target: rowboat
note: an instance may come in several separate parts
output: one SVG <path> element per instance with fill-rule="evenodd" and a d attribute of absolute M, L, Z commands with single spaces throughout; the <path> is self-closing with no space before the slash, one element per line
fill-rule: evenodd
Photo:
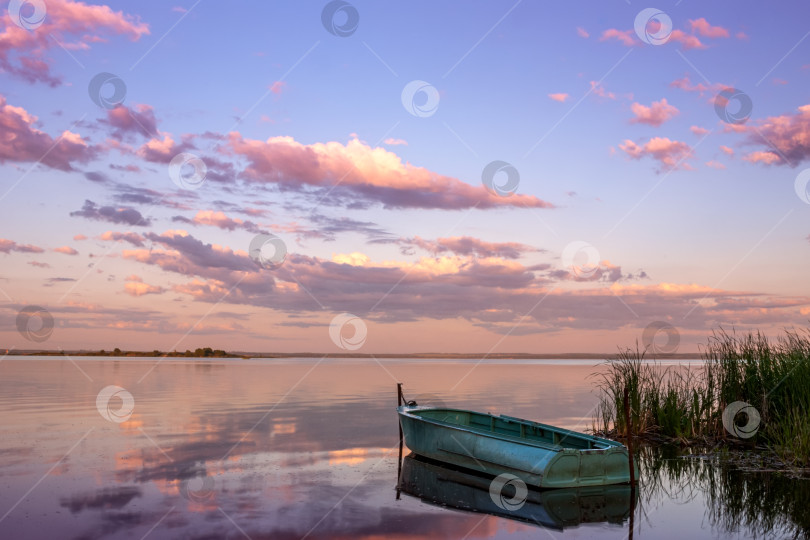
<path fill-rule="evenodd" d="M 627 448 L 621 443 L 565 429 L 513 417 L 444 407 L 423 407 L 410 402 L 397 408 L 405 444 L 415 454 L 431 459 L 492 475 L 511 474 L 523 481 L 526 485 L 541 488 L 564 488 L 618 484 L 630 482 L 630 468 Z M 635 478 L 638 478 L 638 466 L 634 462 Z"/>
<path fill-rule="evenodd" d="M 542 490 L 528 490 L 518 504 L 505 505 L 491 495 L 491 477 L 481 473 L 430 460 L 411 453 L 403 459 L 398 489 L 429 504 L 462 511 L 484 513 L 533 524 L 549 529 L 562 530 L 578 526 L 584 523 L 607 523 L 620 524 L 626 521 L 631 511 L 631 501 L 638 493 L 628 485 L 596 486 Z"/>

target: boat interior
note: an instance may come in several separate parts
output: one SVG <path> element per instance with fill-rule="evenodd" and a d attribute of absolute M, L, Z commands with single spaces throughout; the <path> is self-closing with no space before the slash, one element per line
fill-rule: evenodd
<path fill-rule="evenodd" d="M 477 432 L 494 434 L 500 437 L 509 437 L 556 447 L 586 450 L 591 449 L 605 449 L 615 446 L 619 446 L 619 443 L 567 430 L 516 418 L 469 411 L 450 409 L 432 409 L 409 410 L 408 413 L 427 419 L 442 423 L 463 427 Z"/>

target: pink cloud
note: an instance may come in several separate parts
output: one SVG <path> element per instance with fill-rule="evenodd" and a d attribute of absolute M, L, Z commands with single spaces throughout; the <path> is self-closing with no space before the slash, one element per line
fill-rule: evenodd
<path fill-rule="evenodd" d="M 199 210 L 193 219 L 189 219 L 182 216 L 175 216 L 172 220 L 176 222 L 198 225 L 214 226 L 224 230 L 232 231 L 238 229 L 243 229 L 255 233 L 265 232 L 258 225 L 251 221 L 228 217 L 224 212 L 211 210 Z"/>
<path fill-rule="evenodd" d="M 47 263 L 36 261 L 28 261 L 28 264 L 35 267 L 44 268 L 51 268 L 51 265 Z"/>
<path fill-rule="evenodd" d="M 268 212 L 266 210 L 257 208 L 244 208 L 240 211 L 247 215 L 254 217 L 262 217 L 266 216 Z"/>
<path fill-rule="evenodd" d="M 103 35 L 120 35 L 128 37 L 134 41 L 149 33 L 149 26 L 138 19 L 119 11 L 115 12 L 108 6 L 87 4 L 68 0 L 47 0 L 47 15 L 42 27 L 36 31 L 29 31 L 19 27 L 11 21 L 7 10 L 3 10 L 2 17 L 5 26 L 0 34 L 0 67 L 7 73 L 30 82 L 43 82 L 53 86 L 60 84 L 60 79 L 51 74 L 50 64 L 42 58 L 52 49 L 62 46 L 70 50 L 84 50 L 90 48 L 90 44 L 104 41 Z"/>
<path fill-rule="evenodd" d="M 669 36 L 669 41 L 678 42 L 682 44 L 684 50 L 695 49 L 703 49 L 707 47 L 694 35 L 686 33 L 678 29 L 674 29 Z"/>
<path fill-rule="evenodd" d="M 143 282 L 142 278 L 136 275 L 131 275 L 124 279 L 126 280 L 124 291 L 128 294 L 135 297 L 151 294 L 159 294 L 165 292 L 164 288 L 157 286 L 149 285 Z"/>
<path fill-rule="evenodd" d="M 703 49 L 707 46 L 699 40 L 698 35 L 708 38 L 725 38 L 729 37 L 729 33 L 727 29 L 717 26 L 711 26 L 704 18 L 693 20 L 689 20 L 690 34 L 680 29 L 672 29 L 666 41 L 681 43 L 683 50 L 696 49 Z M 635 46 L 642 45 L 642 42 L 636 38 L 634 30 L 620 30 L 613 28 L 603 31 L 599 41 L 616 40 L 626 46 Z M 652 31 L 656 32 L 660 29 L 660 25 L 654 24 L 655 28 L 651 28 Z"/>
<path fill-rule="evenodd" d="M 217 134 L 208 132 L 201 135 L 189 134 L 184 134 L 180 136 L 181 141 L 177 142 L 171 134 L 159 131 L 160 138 L 156 137 L 148 140 L 135 150 L 131 146 L 118 144 L 113 138 L 106 141 L 106 146 L 117 149 L 124 154 L 132 155 L 145 161 L 160 164 L 167 164 L 180 153 L 189 153 L 201 159 L 207 167 L 205 181 L 230 182 L 234 181 L 236 174 L 233 164 L 221 160 L 213 154 L 203 154 L 198 151 L 194 141 L 199 138 L 217 140 L 221 137 Z M 173 205 L 178 208 L 184 205 Z"/>
<path fill-rule="evenodd" d="M 726 169 L 725 165 L 719 162 L 714 160 L 711 160 L 705 163 L 708 167 L 716 169 Z"/>
<path fill-rule="evenodd" d="M 734 151 L 733 149 L 727 146 L 723 145 L 722 145 L 718 148 L 726 154 L 730 156 L 733 156 L 735 152 Z"/>
<path fill-rule="evenodd" d="M 667 103 L 667 99 L 663 98 L 660 101 L 652 103 L 649 107 L 638 103 L 633 103 L 630 108 L 635 116 L 630 122 L 633 123 L 640 123 L 658 127 L 668 120 L 680 113 L 677 108 Z"/>
<path fill-rule="evenodd" d="M 530 195 L 516 194 L 509 197 L 500 197 L 490 192 L 482 185 L 474 186 L 452 177 L 446 176 L 403 162 L 399 156 L 383 148 L 373 148 L 354 138 L 345 145 L 337 142 L 302 144 L 289 137 L 272 137 L 264 141 L 246 139 L 234 132 L 229 135 L 228 149 L 247 160 L 248 165 L 241 175 L 245 181 L 262 184 L 275 184 L 287 189 L 303 190 L 307 187 L 331 189 L 332 197 L 351 197 L 353 204 L 367 205 L 377 202 L 388 208 L 441 208 L 448 209 L 510 207 L 552 208 L 552 204 Z"/>
<path fill-rule="evenodd" d="M 688 75 L 684 75 L 684 77 L 671 82 L 669 86 L 675 88 L 676 88 L 689 92 L 699 92 L 701 95 L 707 92 L 714 94 L 728 87 L 728 85 L 717 83 L 708 84 L 700 83 L 692 83 Z"/>
<path fill-rule="evenodd" d="M 620 30 L 611 28 L 603 31 L 599 41 L 605 41 L 614 39 L 627 46 L 634 46 L 642 44 L 635 36 L 634 30 L 630 30 L 620 31 Z"/>
<path fill-rule="evenodd" d="M 76 241 L 80 241 L 85 240 L 88 238 L 84 235 L 82 234 L 78 234 L 73 237 L 73 239 Z"/>
<path fill-rule="evenodd" d="M 233 182 L 236 176 L 235 168 L 233 164 L 222 160 L 212 154 L 207 155 L 198 153 L 194 140 L 198 139 L 205 139 L 220 140 L 219 134 L 207 132 L 200 135 L 190 134 L 183 134 L 179 143 L 175 141 L 171 134 L 159 132 L 160 138 L 155 137 L 147 141 L 133 152 L 131 147 L 119 144 L 113 138 L 106 141 L 108 147 L 119 149 L 122 153 L 131 154 L 146 161 L 161 164 L 167 164 L 180 153 L 187 152 L 197 156 L 205 163 L 207 170 L 205 181 L 228 182 Z"/>
<path fill-rule="evenodd" d="M 740 31 L 735 34 L 735 37 L 740 40 L 747 40 L 750 38 L 749 37 L 745 32 L 741 31 Z"/>
<path fill-rule="evenodd" d="M 611 100 L 616 99 L 615 93 L 607 91 L 604 86 L 604 85 L 596 81 L 589 81 L 591 93 L 600 97 L 606 98 Z"/>
<path fill-rule="evenodd" d="M 181 151 L 171 136 L 167 134 L 162 139 L 152 138 L 141 146 L 137 151 L 137 155 L 150 162 L 164 163 L 168 163 L 175 155 Z"/>
<path fill-rule="evenodd" d="M 690 127 L 690 131 L 694 134 L 699 136 L 704 135 L 709 132 L 709 130 L 698 126 L 692 126 Z"/>
<path fill-rule="evenodd" d="M 767 151 L 754 151 L 743 156 L 743 160 L 753 163 L 762 163 L 769 165 L 780 163 L 782 160 L 776 153 Z"/>
<path fill-rule="evenodd" d="M 810 104 L 798 107 L 798 113 L 770 117 L 752 124 L 745 124 L 740 131 L 748 133 L 748 144 L 767 144 L 767 150 L 751 152 L 743 158 L 750 162 L 795 166 L 810 158 Z"/>
<path fill-rule="evenodd" d="M 344 310 L 388 322 L 462 319 L 498 332 L 492 321 L 507 323 L 504 332 L 531 313 L 529 320 L 541 323 L 536 332 L 551 324 L 556 329 L 618 329 L 641 320 L 656 320 L 663 314 L 685 322 L 691 328 L 704 329 L 717 324 L 718 320 L 738 324 L 771 320 L 779 322 L 807 320 L 800 310 L 810 306 L 810 297 L 765 297 L 758 293 L 728 291 L 689 283 L 634 283 L 648 278 L 642 270 L 628 275 L 619 265 L 600 260 L 597 287 L 571 289 L 564 286 L 573 279 L 568 271 L 544 265 L 526 266 L 515 260 L 456 255 L 423 257 L 410 261 L 376 261 L 362 252 L 335 254 L 329 259 L 290 253 L 282 266 L 271 273 L 264 272 L 249 260 L 246 253 L 203 243 L 180 231 L 168 231 L 152 238 L 156 245 L 152 250 L 124 251 L 123 257 L 132 262 L 153 266 L 190 279 L 170 289 L 198 301 L 262 307 L 285 313 L 321 313 L 325 310 Z M 367 309 L 385 294 L 385 313 L 368 314 Z M 617 295 L 631 308 L 618 310 Z"/>
<path fill-rule="evenodd" d="M 112 135 L 116 140 L 121 140 L 131 134 L 139 135 L 151 138 L 158 136 L 157 123 L 153 109 L 150 105 L 138 104 L 131 108 L 121 105 L 107 111 L 107 119 L 103 122 L 113 127 Z"/>
<path fill-rule="evenodd" d="M 634 30 L 627 30 L 623 31 L 616 29 L 608 29 L 603 32 L 600 38 L 600 41 L 616 40 L 628 47 L 642 45 L 643 43 L 637 39 Z M 681 30 L 676 29 L 671 31 L 668 41 L 679 42 L 685 50 L 692 49 L 701 49 L 706 47 L 695 35 L 688 34 Z"/>
<path fill-rule="evenodd" d="M 744 124 L 727 123 L 723 127 L 723 131 L 727 133 L 744 133 L 748 131 L 748 127 Z M 716 101 L 718 104 L 722 104 L 726 101 L 719 95 Z"/>
<path fill-rule="evenodd" d="M 144 240 L 142 236 L 133 232 L 128 232 L 124 233 L 111 231 L 105 231 L 99 238 L 105 241 L 124 241 L 136 246 L 141 247 L 144 245 Z"/>
<path fill-rule="evenodd" d="M 127 172 L 141 172 L 141 169 L 137 165 L 131 164 L 124 165 L 110 164 L 109 167 L 114 170 L 117 170 Z"/>
<path fill-rule="evenodd" d="M 632 159 L 640 159 L 646 156 L 650 156 L 661 164 L 663 169 L 669 170 L 680 169 L 691 169 L 691 167 L 686 161 L 692 151 L 690 146 L 683 142 L 671 140 L 665 137 L 654 137 L 644 144 L 639 145 L 628 139 L 618 146 L 622 150 Z"/>
<path fill-rule="evenodd" d="M 222 211 L 202 210 L 195 215 L 193 221 L 194 223 L 214 226 L 228 230 L 234 230 L 243 225 L 244 221 L 237 218 L 229 218 Z"/>
<path fill-rule="evenodd" d="M 125 250 L 120 254 L 124 259 L 143 264 L 156 266 L 165 271 L 185 276 L 202 278 L 210 286 L 234 279 L 233 283 L 240 281 L 244 286 L 244 290 L 258 295 L 260 290 L 270 293 L 277 288 L 273 278 L 262 272 L 258 265 L 250 259 L 246 251 L 234 251 L 226 247 L 204 243 L 192 237 L 183 231 L 167 231 L 160 235 L 149 233 L 149 238 L 154 244 L 148 249 Z M 241 294 L 240 289 L 233 292 L 237 295 Z"/>
<path fill-rule="evenodd" d="M 280 95 L 284 89 L 287 85 L 287 83 L 283 81 L 275 81 L 269 88 L 269 89 L 273 94 Z"/>
<path fill-rule="evenodd" d="M 36 128 L 37 118 L 22 108 L 7 104 L 5 97 L 0 95 L 0 131 L 4 132 L 0 140 L 0 164 L 7 161 L 24 162 L 39 162 L 53 168 L 65 171 L 73 170 L 72 162 L 84 163 L 95 157 L 97 150 L 89 145 L 80 135 L 66 130 L 56 139 Z"/>
<path fill-rule="evenodd" d="M 133 154 L 138 157 L 150 162 L 165 164 L 169 163 L 178 153 L 185 152 L 190 152 L 194 153 L 195 147 L 193 140 L 195 136 L 191 134 L 183 134 L 179 143 L 175 141 L 171 135 L 163 132 L 158 132 L 159 137 L 153 137 L 140 146 Z M 207 178 L 213 177 L 213 172 L 212 167 L 214 164 L 213 159 L 206 157 L 204 161 L 209 168 L 209 174 Z M 130 147 L 118 148 L 124 153 L 133 153 Z M 117 147 L 114 140 L 107 140 L 108 145 L 112 147 Z M 212 138 L 218 138 L 218 135 L 213 135 Z"/>
<path fill-rule="evenodd" d="M 555 101 L 561 102 L 561 103 L 566 101 L 569 97 L 569 94 L 565 93 L 550 93 L 552 94 L 548 94 L 548 97 Z"/>
<path fill-rule="evenodd" d="M 148 217 L 144 217 L 139 211 L 131 207 L 125 206 L 99 206 L 91 200 L 85 200 L 83 207 L 77 211 L 70 212 L 69 216 L 76 217 L 81 217 L 92 220 L 105 221 L 117 224 L 125 224 L 131 226 L 147 226 L 151 224 L 152 220 Z"/>
<path fill-rule="evenodd" d="M 392 146 L 403 145 L 407 146 L 409 144 L 406 140 L 394 138 L 388 138 L 384 140 L 384 144 Z"/>
<path fill-rule="evenodd" d="M 69 246 L 63 246 L 56 248 L 52 251 L 68 255 L 78 255 L 78 251 L 73 248 Z"/>
<path fill-rule="evenodd" d="M 488 258 L 497 257 L 509 259 L 518 259 L 525 253 L 541 251 L 536 248 L 525 244 L 514 242 L 488 242 L 474 237 L 466 236 L 439 238 L 435 241 L 425 240 L 417 236 L 409 239 L 399 239 L 395 242 L 405 246 L 411 246 L 423 249 L 433 254 L 450 253 L 465 256 L 476 256 Z"/>
<path fill-rule="evenodd" d="M 563 281 L 584 282 L 605 282 L 614 283 L 621 281 L 645 279 L 650 277 L 642 270 L 635 274 L 624 274 L 621 266 L 615 265 L 607 260 L 602 260 L 594 264 L 593 271 L 588 273 L 588 275 L 581 275 L 572 268 L 564 268 L 550 271 L 549 276 L 555 279 Z"/>
<path fill-rule="evenodd" d="M 215 148 L 222 156 L 246 158 L 247 167 L 238 172 L 234 163 L 211 156 L 200 156 L 208 167 L 206 179 L 221 182 L 239 180 L 247 183 L 274 184 L 281 188 L 319 197 L 327 192 L 332 196 L 325 202 L 339 205 L 349 203 L 354 209 L 381 202 L 386 208 L 441 208 L 445 209 L 511 207 L 553 208 L 552 204 L 531 195 L 515 194 L 505 197 L 492 193 L 476 180 L 477 186 L 406 163 L 394 153 L 382 147 L 373 148 L 355 137 L 346 144 L 335 142 L 303 144 L 288 136 L 272 137 L 265 141 L 245 139 L 239 132 L 231 132 L 224 143 Z M 195 139 L 221 139 L 216 133 L 205 133 L 201 135 L 185 134 L 179 144 L 170 133 L 161 133 L 162 138 L 151 138 L 133 152 L 145 161 L 167 163 L 180 152 L 195 152 Z M 119 149 L 123 153 L 133 153 L 132 148 L 111 139 L 106 144 Z M 392 139 L 387 142 L 406 142 Z"/>
<path fill-rule="evenodd" d="M 585 29 L 581 27 L 576 27 L 576 31 L 578 35 L 579 36 L 583 38 L 588 38 L 589 34 Z"/>
<path fill-rule="evenodd" d="M 713 26 L 704 18 L 693 20 L 689 19 L 689 24 L 693 33 L 696 33 L 704 37 L 713 38 L 727 38 L 731 35 L 728 30 L 719 26 Z"/>
<path fill-rule="evenodd" d="M 47 7 L 48 18 L 46 22 L 50 30 L 76 34 L 104 29 L 119 35 L 127 36 L 134 41 L 139 40 L 142 36 L 150 34 L 148 25 L 139 21 L 137 17 L 126 15 L 119 11 L 115 13 L 109 6 L 97 5 L 90 5 L 69 0 L 49 0 Z"/>
<path fill-rule="evenodd" d="M 0 252 L 8 254 L 12 251 L 27 253 L 43 253 L 45 250 L 40 247 L 28 244 L 19 244 L 16 242 L 11 240 L 0 238 Z"/>

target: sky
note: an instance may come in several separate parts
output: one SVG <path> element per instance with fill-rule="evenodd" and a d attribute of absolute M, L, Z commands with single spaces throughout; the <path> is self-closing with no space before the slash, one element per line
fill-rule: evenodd
<path fill-rule="evenodd" d="M 10 349 L 91 349 L 184 350 L 207 346 L 235 351 L 402 353 L 424 352 L 505 353 L 611 352 L 637 344 L 655 353 L 694 352 L 718 329 L 776 334 L 787 328 L 806 328 L 810 317 L 810 168 L 810 8 L 804 2 L 661 2 L 654 8 L 635 2 L 280 2 L 88 3 L 66 0 L 3 3 L 0 38 L 0 346 Z"/>

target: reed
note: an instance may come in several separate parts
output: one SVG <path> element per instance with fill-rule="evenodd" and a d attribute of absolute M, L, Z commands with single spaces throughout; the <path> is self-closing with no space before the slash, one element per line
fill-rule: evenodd
<path fill-rule="evenodd" d="M 655 359 L 646 362 L 646 352 L 638 347 L 621 351 L 616 359 L 608 361 L 606 370 L 596 374 L 599 400 L 593 423 L 593 430 L 608 436 L 678 439 L 685 443 L 710 440 L 748 442 L 753 445 L 765 445 L 773 451 L 787 464 L 801 467 L 810 466 L 810 419 L 807 414 L 810 409 L 810 335 L 808 331 L 787 330 L 775 339 L 769 339 L 760 332 L 751 332 L 739 335 L 719 329 L 712 334 L 702 354 L 704 363 L 701 367 L 665 366 Z M 743 401 L 757 408 L 761 421 L 754 436 L 744 439 L 736 437 L 722 426 L 723 412 L 730 403 Z M 629 390 L 632 432 L 624 423 L 624 388 Z M 745 424 L 749 418 L 743 413 L 734 419 L 737 425 Z"/>

